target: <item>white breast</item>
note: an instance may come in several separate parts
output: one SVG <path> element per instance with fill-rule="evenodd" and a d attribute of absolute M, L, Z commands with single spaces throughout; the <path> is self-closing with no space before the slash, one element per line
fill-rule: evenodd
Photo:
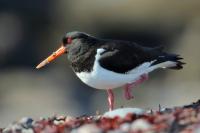
<path fill-rule="evenodd" d="M 124 85 L 127 83 L 131 83 L 138 79 L 142 74 L 147 73 L 148 73 L 156 68 L 151 68 L 150 66 L 152 62 L 148 62 L 144 63 L 138 67 L 132 70 L 125 74 L 122 74 L 118 73 L 105 69 L 102 67 L 100 65 L 98 60 L 102 57 L 101 56 L 100 54 L 106 50 L 102 49 L 97 49 L 97 53 L 95 57 L 95 60 L 93 69 L 94 70 L 89 73 L 87 72 L 76 73 L 77 76 L 86 84 L 91 87 L 98 89 L 111 89 L 123 86 Z"/>

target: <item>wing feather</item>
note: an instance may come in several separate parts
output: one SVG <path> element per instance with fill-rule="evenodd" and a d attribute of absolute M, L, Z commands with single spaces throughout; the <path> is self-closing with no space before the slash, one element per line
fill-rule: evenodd
<path fill-rule="evenodd" d="M 105 50 L 101 55 L 99 62 L 102 67 L 111 71 L 113 71 L 119 73 L 125 73 L 129 71 L 146 62 L 150 62 L 154 60 L 158 57 L 158 52 L 156 52 L 161 50 L 156 50 L 152 48 L 143 47 L 134 43 L 118 41 L 116 42 L 109 42 L 101 47 L 105 49 Z"/>

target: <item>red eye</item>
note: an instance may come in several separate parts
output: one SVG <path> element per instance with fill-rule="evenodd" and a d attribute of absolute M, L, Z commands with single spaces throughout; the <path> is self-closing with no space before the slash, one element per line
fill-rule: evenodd
<path fill-rule="evenodd" d="M 70 44 L 71 44 L 72 40 L 72 38 L 70 37 L 67 38 L 67 43 Z"/>

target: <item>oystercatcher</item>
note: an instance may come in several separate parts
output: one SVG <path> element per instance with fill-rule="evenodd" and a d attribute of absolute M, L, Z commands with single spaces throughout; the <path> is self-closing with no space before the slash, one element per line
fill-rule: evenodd
<path fill-rule="evenodd" d="M 163 47 L 150 48 L 141 46 L 133 42 L 118 40 L 100 39 L 83 32 L 77 32 L 75 31 L 66 33 L 63 38 L 61 43 L 61 47 L 55 52 L 39 64 L 36 68 L 38 69 L 49 63 L 64 53 L 68 53 L 68 59 L 70 62 L 73 70 L 78 77 L 86 84 L 91 87 L 98 89 L 102 89 L 107 90 L 108 96 L 109 110 L 113 110 L 114 104 L 114 96 L 113 89 L 115 88 L 124 86 L 124 95 L 127 100 L 132 99 L 131 88 L 137 85 L 142 83 L 148 79 L 148 73 L 156 69 L 161 68 L 165 69 L 166 68 L 178 70 L 183 68 L 183 64 L 186 64 L 180 60 L 184 59 L 179 56 L 179 55 L 163 52 Z"/>

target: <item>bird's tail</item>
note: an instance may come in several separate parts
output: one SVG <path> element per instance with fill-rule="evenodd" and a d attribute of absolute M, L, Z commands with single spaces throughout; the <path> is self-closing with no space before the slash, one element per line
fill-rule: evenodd
<path fill-rule="evenodd" d="M 184 64 L 187 64 L 183 62 L 182 61 L 183 58 L 179 56 L 181 55 L 172 54 L 163 53 L 162 55 L 158 56 L 158 57 L 155 62 L 152 62 L 154 63 L 150 65 L 156 65 L 160 67 L 161 68 L 167 68 L 177 70 L 182 69 Z"/>

